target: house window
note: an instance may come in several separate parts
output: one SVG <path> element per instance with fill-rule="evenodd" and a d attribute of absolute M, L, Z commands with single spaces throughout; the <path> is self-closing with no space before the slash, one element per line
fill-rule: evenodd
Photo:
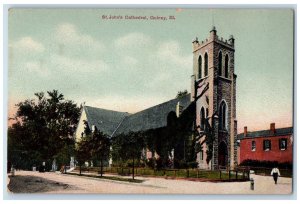
<path fill-rule="evenodd" d="M 199 153 L 200 160 L 202 161 L 203 159 L 203 151 L 202 149 Z"/>
<path fill-rule="evenodd" d="M 264 151 L 268 151 L 271 150 L 271 141 L 269 140 L 264 140 L 263 143 L 263 149 Z"/>
<path fill-rule="evenodd" d="M 280 150 L 286 150 L 287 148 L 287 139 L 283 138 L 281 139 L 279 139 L 279 146 Z"/>
<path fill-rule="evenodd" d="M 227 54 L 225 57 L 225 78 L 228 78 L 228 72 L 229 58 Z"/>
<path fill-rule="evenodd" d="M 205 59 L 205 64 L 204 67 L 205 65 L 204 70 L 204 76 L 207 76 L 208 74 L 208 55 L 206 52 L 204 57 Z"/>
<path fill-rule="evenodd" d="M 218 61 L 218 72 L 219 76 L 222 76 L 222 52 L 219 52 Z"/>
<path fill-rule="evenodd" d="M 198 76 L 199 79 L 202 78 L 202 59 L 201 54 L 198 59 L 198 72 L 199 76 L 198 74 L 199 78 Z"/>
<path fill-rule="evenodd" d="M 256 142 L 254 141 L 252 141 L 251 149 L 252 151 L 256 151 Z"/>

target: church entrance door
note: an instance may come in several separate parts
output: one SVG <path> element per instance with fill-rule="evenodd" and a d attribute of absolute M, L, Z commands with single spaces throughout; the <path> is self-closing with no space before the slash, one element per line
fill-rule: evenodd
<path fill-rule="evenodd" d="M 227 147 L 226 143 L 223 141 L 219 144 L 218 151 L 218 161 L 219 167 L 226 167 L 227 165 L 227 157 L 228 159 Z"/>

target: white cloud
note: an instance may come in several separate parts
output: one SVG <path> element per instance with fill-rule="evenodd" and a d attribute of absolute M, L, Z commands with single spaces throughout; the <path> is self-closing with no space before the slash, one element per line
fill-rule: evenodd
<path fill-rule="evenodd" d="M 134 32 L 135 33 L 130 33 L 120 37 L 114 40 L 111 47 L 109 47 L 113 50 L 114 56 L 114 58 L 118 60 L 115 61 L 118 63 L 117 67 L 123 68 L 127 67 L 126 68 L 127 71 L 131 70 L 132 74 L 137 74 L 138 76 L 142 76 L 136 72 L 139 70 L 145 69 L 149 56 L 153 54 L 155 46 L 152 39 L 147 35 L 142 33 Z M 144 63 L 139 63 L 142 62 Z"/>
<path fill-rule="evenodd" d="M 63 23 L 59 25 L 58 25 L 55 32 L 55 37 L 58 42 L 65 45 L 81 45 L 86 47 L 95 49 L 95 48 L 99 49 L 103 49 L 104 45 L 100 42 L 91 36 L 80 32 L 76 26 L 70 23 Z"/>
<path fill-rule="evenodd" d="M 186 67 L 187 69 L 191 69 L 191 66 L 189 66 L 192 62 L 192 55 L 184 56 L 181 55 L 181 49 L 179 43 L 176 41 L 167 41 L 169 42 L 165 42 L 161 43 L 158 49 L 157 55 L 159 59 L 164 60 L 172 64 L 175 64 L 181 67 Z"/>
<path fill-rule="evenodd" d="M 135 33 L 131 33 L 117 39 L 116 39 L 114 43 L 116 47 L 123 48 L 127 48 L 131 49 L 132 47 L 136 48 L 135 47 L 145 46 L 151 43 L 152 41 L 150 37 L 142 33 L 141 33 L 133 32 Z"/>
<path fill-rule="evenodd" d="M 51 63 L 56 67 L 64 71 L 72 72 L 77 73 L 75 72 L 82 73 L 96 73 L 108 70 L 109 66 L 108 64 L 101 60 L 87 60 L 71 58 L 57 55 L 53 55 L 51 58 Z"/>
<path fill-rule="evenodd" d="M 58 40 L 63 43 L 75 43 L 79 41 L 81 41 L 92 42 L 93 40 L 89 35 L 85 35 L 78 33 L 78 31 L 75 25 L 68 23 L 63 23 L 58 26 L 56 30 L 56 34 L 57 40 Z"/>
<path fill-rule="evenodd" d="M 148 88 L 154 88 L 166 83 L 169 84 L 172 82 L 172 74 L 169 72 L 160 72 L 151 79 L 153 80 L 147 81 L 149 82 L 144 85 Z"/>
<path fill-rule="evenodd" d="M 11 48 L 19 50 L 30 52 L 43 52 L 45 49 L 42 43 L 39 42 L 35 40 L 30 37 L 26 36 L 28 37 L 23 37 L 18 40 L 19 41 L 13 42 L 10 46 Z"/>
<path fill-rule="evenodd" d="M 165 93 L 165 90 L 169 90 L 175 94 L 181 89 L 186 89 L 189 85 L 188 81 L 190 76 L 192 65 L 192 54 L 184 54 L 178 42 L 174 40 L 162 41 L 155 41 L 145 34 L 141 33 L 130 33 L 117 39 L 114 42 L 116 53 L 119 57 L 121 66 L 116 67 L 126 67 L 128 74 L 132 75 L 131 84 L 134 83 L 138 87 L 142 87 L 147 88 L 148 92 L 158 92 Z M 176 80 L 177 86 L 170 87 L 170 85 Z M 152 79 L 150 80 L 145 80 L 146 79 Z"/>
<path fill-rule="evenodd" d="M 49 69 L 45 67 L 44 66 L 42 62 L 30 61 L 31 62 L 26 62 L 23 67 L 24 67 L 27 72 L 34 74 L 36 74 L 41 77 L 45 77 L 49 76 L 50 72 L 49 74 Z"/>
<path fill-rule="evenodd" d="M 129 56 L 124 56 L 122 62 L 127 65 L 131 65 L 132 66 L 137 65 L 138 61 L 136 58 Z"/>
<path fill-rule="evenodd" d="M 90 35 L 88 35 L 80 31 L 75 25 L 68 23 L 64 23 L 59 25 L 58 25 L 54 34 L 54 38 L 57 43 L 58 41 L 60 51 L 61 53 L 59 54 L 65 54 L 71 56 L 82 57 L 86 57 L 90 58 L 94 56 L 105 51 L 105 47 L 103 43 L 100 41 L 94 38 Z"/>

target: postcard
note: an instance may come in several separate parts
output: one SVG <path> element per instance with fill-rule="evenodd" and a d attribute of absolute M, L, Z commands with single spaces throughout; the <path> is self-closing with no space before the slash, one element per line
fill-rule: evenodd
<path fill-rule="evenodd" d="M 7 191 L 12 195 L 27 193 L 38 194 L 175 194 L 186 195 L 195 194 L 248 194 L 293 194 L 293 151 L 295 147 L 293 141 L 294 17 L 294 10 L 286 8 L 239 8 L 189 8 L 184 6 L 176 8 L 114 8 L 9 8 L 8 15 L 8 113 L 7 148 Z"/>

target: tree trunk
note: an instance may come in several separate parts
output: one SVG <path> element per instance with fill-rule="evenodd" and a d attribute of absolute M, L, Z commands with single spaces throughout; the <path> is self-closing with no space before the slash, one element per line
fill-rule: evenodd
<path fill-rule="evenodd" d="M 79 166 L 80 176 L 82 172 L 81 165 L 81 163 Z"/>
<path fill-rule="evenodd" d="M 133 168 L 132 177 L 134 181 L 134 156 L 133 158 Z"/>
<path fill-rule="evenodd" d="M 101 156 L 101 167 L 100 172 L 102 178 L 103 175 L 103 158 Z"/>

